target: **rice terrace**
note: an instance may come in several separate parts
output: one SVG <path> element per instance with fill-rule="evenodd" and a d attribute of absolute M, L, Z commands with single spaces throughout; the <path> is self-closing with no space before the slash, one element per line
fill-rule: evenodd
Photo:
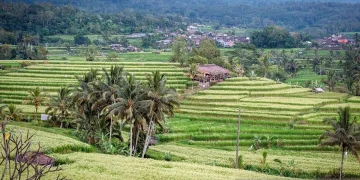
<path fill-rule="evenodd" d="M 360 1 L 352 0 L 297 1 L 277 0 L 250 2 L 244 0 L 184 1 L 176 0 L 172 3 L 162 0 L 154 0 L 130 2 L 118 1 L 95 2 L 86 0 L 72 1 L 42 1 L 0 1 L 0 140 L 1 146 L 0 179 L 86 179 L 90 180 L 109 179 L 328 179 L 360 179 L 360 50 Z"/>

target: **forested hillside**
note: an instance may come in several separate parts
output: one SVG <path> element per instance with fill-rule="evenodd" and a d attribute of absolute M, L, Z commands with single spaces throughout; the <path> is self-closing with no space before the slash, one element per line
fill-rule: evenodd
<path fill-rule="evenodd" d="M 131 33 L 139 32 L 148 33 L 153 32 L 157 29 L 171 29 L 180 30 L 186 28 L 186 20 L 178 15 L 171 15 L 169 14 L 153 16 L 154 15 L 138 12 L 126 11 L 115 14 L 96 14 L 91 12 L 83 11 L 72 6 L 60 6 L 58 7 L 49 3 L 34 4 L 16 3 L 0 3 L 0 26 L 1 42 L 13 44 L 17 41 L 23 40 L 23 36 L 20 34 L 34 34 L 38 35 L 40 39 L 47 35 L 62 34 L 108 34 Z"/>
<path fill-rule="evenodd" d="M 299 31 L 312 32 L 313 34 L 328 33 L 326 34 L 347 31 L 360 31 L 360 7 L 359 0 L 345 0 L 333 2 L 335 0 L 303 0 L 299 1 L 279 0 L 261 0 L 257 1 L 243 0 L 191 0 L 187 1 L 179 0 L 137 0 L 133 1 L 115 0 L 95 1 L 97 0 L 80 0 L 76 1 L 64 0 L 57 1 L 51 0 L 45 2 L 50 2 L 59 5 L 67 5 L 69 4 L 82 9 L 98 13 L 119 13 L 125 11 L 146 12 L 154 15 L 173 14 L 180 15 L 188 18 L 194 22 L 217 24 L 228 26 L 237 26 L 245 28 L 262 28 L 272 24 L 282 26 L 292 31 Z M 24 0 L 25 3 L 42 2 L 44 0 Z"/>

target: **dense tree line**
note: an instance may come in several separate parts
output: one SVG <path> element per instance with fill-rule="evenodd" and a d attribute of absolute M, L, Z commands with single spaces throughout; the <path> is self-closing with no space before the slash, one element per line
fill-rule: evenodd
<path fill-rule="evenodd" d="M 284 27 L 292 31 L 301 31 L 308 32 L 319 35 L 328 34 L 346 31 L 360 31 L 360 23 L 358 18 L 360 14 L 360 2 L 355 0 L 350 0 L 338 2 L 330 2 L 330 0 L 315 1 L 311 0 L 294 1 L 284 0 L 279 1 L 275 0 L 271 0 L 267 1 L 263 0 L 258 1 L 238 0 L 215 0 L 211 1 L 201 0 L 191 0 L 187 1 L 177 0 L 139 0 L 135 1 L 113 0 L 98 1 L 92 0 L 80 0 L 76 1 L 62 0 L 59 1 L 51 0 L 52 3 L 59 5 L 65 5 L 69 4 L 87 10 L 98 13 L 118 13 L 131 9 L 140 12 L 153 14 L 150 19 L 166 14 L 176 14 L 188 18 L 194 22 L 220 24 L 226 26 L 236 26 L 246 28 L 263 28 L 270 25 L 276 25 Z M 174 23 L 173 19 L 161 19 L 163 23 Z M 32 3 L 40 0 L 25 0 L 24 2 Z M 127 18 L 130 19 L 135 16 Z"/>
<path fill-rule="evenodd" d="M 33 4 L 0 2 L 0 42 L 11 44 L 22 41 L 24 35 L 37 35 L 40 41 L 44 40 L 44 36 L 59 34 L 68 34 L 72 35 L 79 34 L 101 34 L 106 37 L 108 37 L 112 34 L 127 33 L 136 33 L 155 32 L 156 29 L 182 29 L 186 28 L 185 19 L 177 15 L 169 15 L 169 14 L 153 16 L 153 15 L 140 12 L 128 11 L 122 11 L 118 13 L 108 14 L 98 14 L 83 11 L 70 5 L 64 6 L 55 6 L 49 3 L 37 3 Z"/>
<path fill-rule="evenodd" d="M 261 48 L 293 48 L 301 46 L 300 42 L 301 38 L 296 38 L 289 33 L 290 32 L 286 30 L 279 27 L 274 26 L 270 26 L 265 28 L 261 31 L 254 31 L 251 35 L 251 41 L 256 47 Z"/>

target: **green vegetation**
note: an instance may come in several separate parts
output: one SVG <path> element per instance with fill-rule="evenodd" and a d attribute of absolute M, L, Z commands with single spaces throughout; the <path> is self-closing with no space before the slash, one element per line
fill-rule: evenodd
<path fill-rule="evenodd" d="M 188 167 L 221 168 L 212 166 L 233 167 L 233 160 L 229 161 L 235 153 L 236 126 L 238 114 L 237 109 L 242 107 L 241 122 L 240 149 L 244 170 L 256 171 L 279 176 L 306 178 L 317 178 L 326 177 L 336 168 L 341 156 L 336 147 L 318 147 L 318 138 L 328 126 L 322 123 L 323 117 L 333 117 L 339 106 L 351 106 L 351 110 L 356 116 L 360 112 L 356 97 L 350 97 L 346 94 L 330 92 L 318 94 L 313 93 L 307 88 L 301 88 L 295 85 L 284 84 L 264 78 L 257 78 L 251 81 L 247 76 L 229 79 L 194 95 L 187 96 L 181 102 L 181 107 L 175 109 L 175 117 L 168 119 L 162 126 L 157 126 L 157 138 L 160 144 L 151 147 L 144 156 L 162 161 L 130 159 L 132 162 L 161 164 L 161 166 L 172 166 L 171 170 L 182 171 L 176 167 L 179 162 L 171 162 L 167 165 L 165 161 L 182 161 L 180 166 Z M 14 72 L 6 72 L 1 75 L 0 83 L 5 89 L 0 90 L 2 99 L 6 102 L 16 102 L 16 107 L 22 109 L 25 116 L 34 112 L 34 106 L 28 105 L 20 105 L 28 94 L 27 90 L 39 86 L 52 97 L 52 107 L 59 110 L 54 111 L 54 124 L 59 128 L 62 122 L 66 123 L 65 116 L 57 102 L 65 98 L 56 97 L 56 90 L 69 84 L 77 85 L 78 81 L 75 76 L 85 81 L 86 76 L 80 76 L 93 68 L 105 67 L 103 72 L 97 71 L 97 77 L 103 77 L 104 82 L 111 83 L 118 82 L 108 72 L 116 72 L 110 64 L 121 65 L 126 70 L 132 72 L 145 82 L 151 79 L 156 81 L 161 79 L 156 75 L 146 78 L 146 72 L 158 70 L 167 74 L 167 85 L 172 86 L 179 86 L 182 91 L 188 79 L 185 75 L 187 71 L 175 63 L 151 62 L 96 62 L 74 61 L 49 61 L 49 64 L 44 64 L 40 61 L 33 61 L 36 63 Z M 28 127 L 45 133 L 56 133 L 56 136 L 63 136 L 70 139 L 62 140 L 62 144 L 53 144 L 45 150 L 52 156 L 59 158 L 64 170 L 60 174 L 75 177 L 91 169 L 105 169 L 111 171 L 108 166 L 102 166 L 104 159 L 111 158 L 127 161 L 126 157 L 111 156 L 91 153 L 59 154 L 69 152 L 91 152 L 96 150 L 89 145 L 85 146 L 77 142 L 77 137 L 67 129 L 51 128 L 46 128 L 32 124 L 14 122 L 15 126 Z M 119 132 L 115 129 L 110 133 L 108 127 L 99 140 L 101 151 L 112 154 L 128 152 L 127 147 L 118 153 L 115 148 L 123 148 L 127 146 L 109 145 L 109 133 L 114 135 L 112 142 Z M 344 165 L 344 171 L 345 177 L 359 177 L 356 159 L 349 156 Z M 129 136 L 136 140 L 137 134 L 136 128 L 130 128 L 125 127 L 121 133 L 123 137 Z M 89 156 L 99 158 L 94 165 L 86 160 Z M 140 143 L 145 143 L 147 133 L 140 135 Z M 255 143 L 258 151 L 249 151 L 249 147 Z M 40 105 L 38 112 L 44 112 L 46 107 Z M 261 154 L 266 150 L 266 163 Z M 106 177 L 103 171 L 98 173 L 100 177 Z M 108 178 L 116 178 L 119 173 L 115 173 Z M 141 177 L 149 175 L 148 171 L 144 171 Z M 133 137 L 129 133 L 130 129 L 133 129 Z M 260 176 L 272 177 L 262 174 L 253 174 Z M 46 145 L 50 140 L 43 138 Z M 84 166 L 85 160 L 87 168 L 78 168 Z M 281 163 L 272 161 L 277 158 Z M 74 168 L 79 174 L 73 174 Z M 113 163 L 116 167 L 116 161 L 108 161 Z M 68 127 L 76 127 L 73 123 Z M 48 137 L 42 133 L 40 137 Z M 230 168 L 224 170 L 234 172 Z M 157 177 L 163 177 L 160 173 Z M 228 173 L 226 177 L 232 176 Z M 190 179 L 195 177 L 189 175 Z M 142 148 L 136 151 L 141 152 Z"/>

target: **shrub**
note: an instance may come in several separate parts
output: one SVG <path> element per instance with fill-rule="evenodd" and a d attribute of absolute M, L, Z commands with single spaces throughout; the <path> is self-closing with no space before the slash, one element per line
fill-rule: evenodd
<path fill-rule="evenodd" d="M 95 58 L 91 56 L 87 58 L 86 61 L 95 61 Z"/>
<path fill-rule="evenodd" d="M 172 160 L 172 156 L 171 152 L 166 152 L 164 158 L 165 161 L 171 161 Z"/>
<path fill-rule="evenodd" d="M 30 61 L 23 61 L 21 62 L 20 63 L 20 67 L 23 68 L 24 68 L 31 65 Z"/>
<path fill-rule="evenodd" d="M 244 164 L 243 157 L 244 156 L 240 155 L 238 157 L 238 165 L 239 169 L 243 169 L 244 168 Z"/>
<path fill-rule="evenodd" d="M 213 86 L 217 84 L 217 82 L 210 82 L 210 86 Z"/>

